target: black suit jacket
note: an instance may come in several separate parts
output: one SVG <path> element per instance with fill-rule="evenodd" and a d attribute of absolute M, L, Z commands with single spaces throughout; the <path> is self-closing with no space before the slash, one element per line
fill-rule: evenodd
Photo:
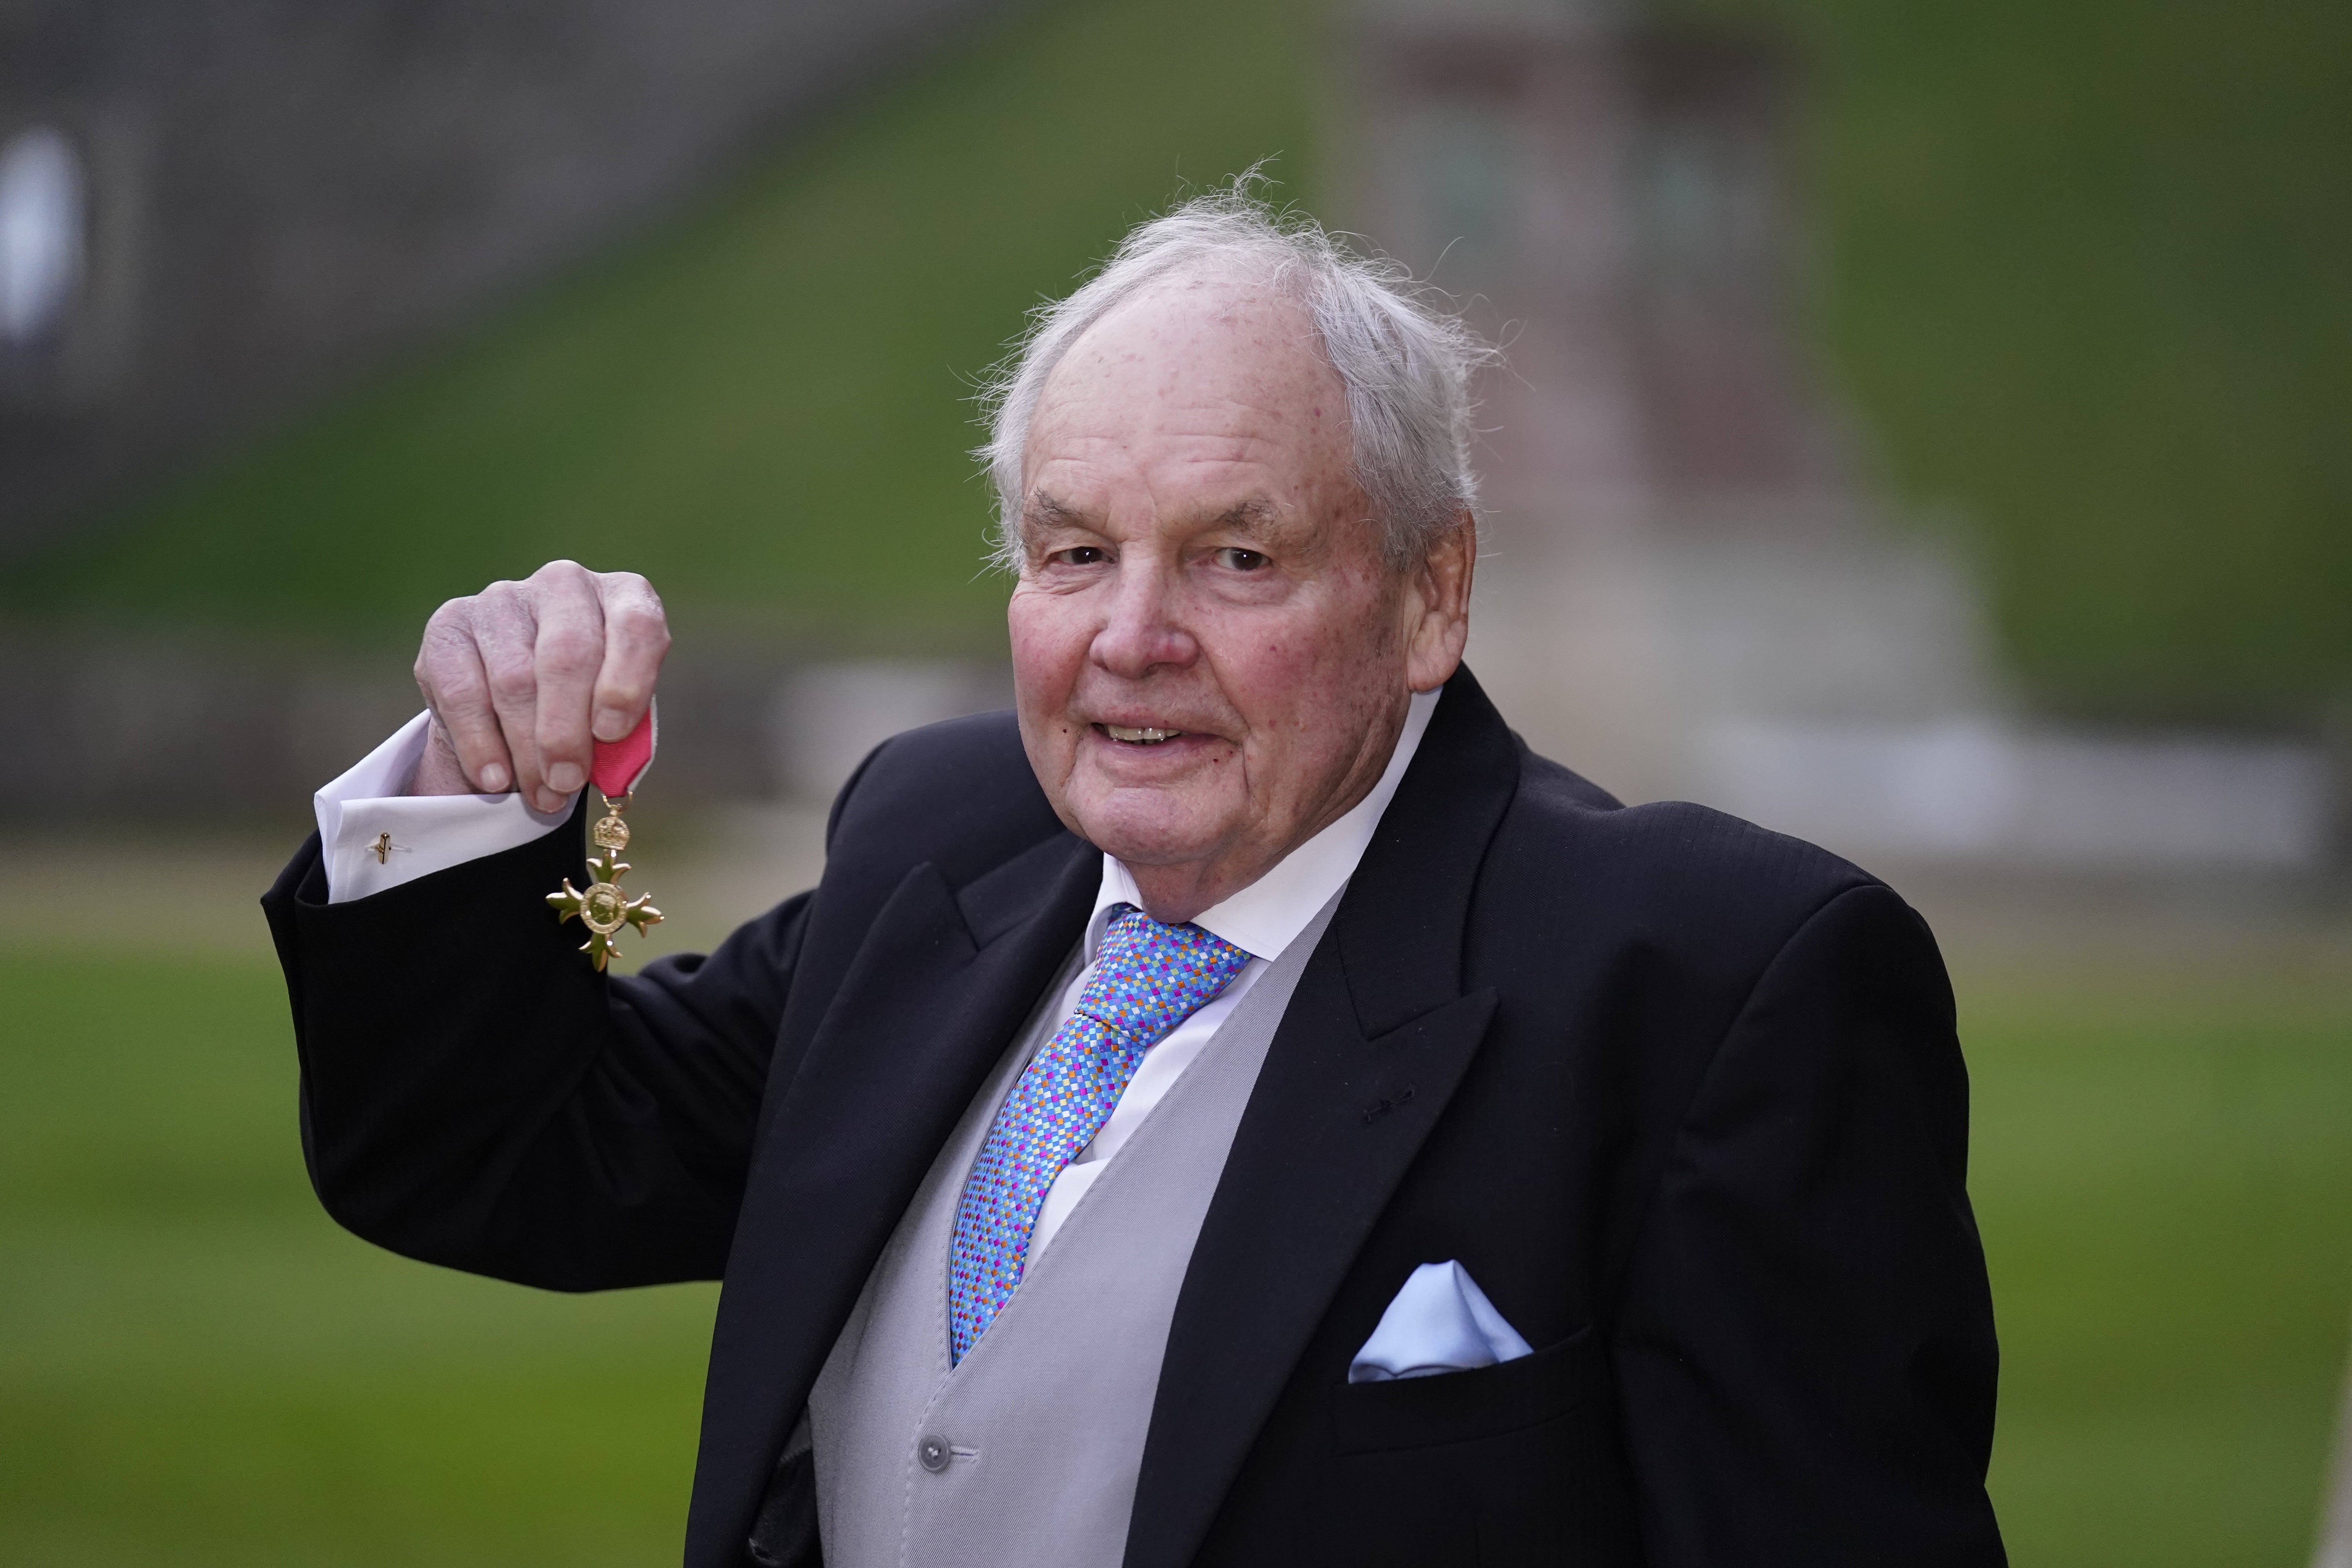
<path fill-rule="evenodd" d="M 1524 748 L 1464 670 L 1454 680 L 1289 1005 L 1241 1123 L 1176 1307 L 1133 1510 L 1128 1563 L 1993 1564 L 2003 1555 L 1982 1484 L 1992 1431 L 1996 1353 L 1987 1281 L 1964 1184 L 1968 1090 L 1944 969 L 1922 921 L 1879 881 L 1820 850 L 1687 804 L 1628 807 Z M 723 1276 L 685 1555 L 693 1568 L 736 1565 L 781 1447 L 862 1284 L 937 1151 L 1082 931 L 1100 860 L 1049 811 L 1006 714 L 914 731 L 875 752 L 834 806 L 824 879 L 702 955 L 659 960 L 633 978 L 596 975 L 541 900 L 582 856 L 568 832 L 354 902 L 329 907 L 315 839 L 265 899 L 296 1015 L 306 1156 L 321 1201 L 351 1230 L 408 1256 L 541 1287 L 583 1289 Z M 1536 1352 L 1491 1369 L 1351 1386 L 1347 1364 L 1416 1265 L 1459 1258 Z"/>

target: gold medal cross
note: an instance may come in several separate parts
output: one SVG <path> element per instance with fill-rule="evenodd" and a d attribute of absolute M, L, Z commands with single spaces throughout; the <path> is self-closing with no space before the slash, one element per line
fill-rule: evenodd
<path fill-rule="evenodd" d="M 567 877 L 560 891 L 547 895 L 547 901 L 562 921 L 577 917 L 591 933 L 581 950 L 590 955 L 597 972 L 604 971 L 616 946 L 613 939 L 624 925 L 634 926 L 641 933 L 664 918 L 646 893 L 631 900 L 618 883 L 631 867 L 618 859 L 619 851 L 626 847 L 630 834 L 620 815 L 628 802 L 625 795 L 617 801 L 606 799 L 607 815 L 595 824 L 590 836 L 603 852 L 586 861 L 593 879 L 585 889 L 575 889 Z"/>

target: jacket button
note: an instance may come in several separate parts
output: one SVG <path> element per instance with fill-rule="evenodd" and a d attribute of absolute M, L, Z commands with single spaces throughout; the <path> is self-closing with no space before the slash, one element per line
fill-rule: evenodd
<path fill-rule="evenodd" d="M 917 1457 L 923 1468 L 935 1474 L 944 1471 L 951 1460 L 950 1450 L 945 1439 L 934 1435 L 927 1435 L 919 1439 L 917 1447 Z"/>

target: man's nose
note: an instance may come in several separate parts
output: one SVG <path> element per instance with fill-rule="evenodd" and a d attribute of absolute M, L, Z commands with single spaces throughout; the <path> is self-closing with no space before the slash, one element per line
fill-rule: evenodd
<path fill-rule="evenodd" d="M 1198 656 L 1198 644 L 1180 624 L 1175 610 L 1173 583 L 1157 563 L 1125 563 L 1114 589 L 1107 618 L 1097 632 L 1090 652 L 1095 662 L 1108 672 L 1126 679 L 1141 679 L 1156 668 L 1191 664 Z"/>

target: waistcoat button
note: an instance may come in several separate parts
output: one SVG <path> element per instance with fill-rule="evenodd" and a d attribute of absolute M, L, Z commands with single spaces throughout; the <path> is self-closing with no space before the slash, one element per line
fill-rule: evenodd
<path fill-rule="evenodd" d="M 917 1447 L 917 1457 L 923 1468 L 935 1474 L 944 1471 L 950 1461 L 949 1447 L 944 1439 L 935 1435 L 927 1435 L 919 1439 Z"/>

